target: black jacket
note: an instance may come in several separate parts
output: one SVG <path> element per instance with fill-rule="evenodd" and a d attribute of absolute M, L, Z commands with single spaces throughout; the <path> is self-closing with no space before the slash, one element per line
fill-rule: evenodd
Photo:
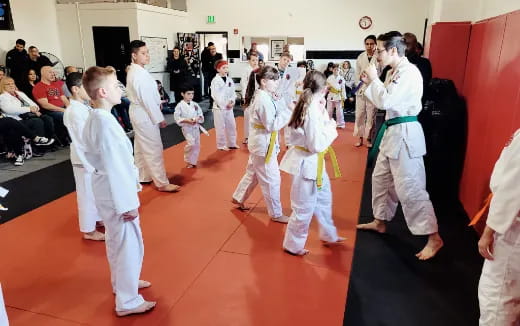
<path fill-rule="evenodd" d="M 30 60 L 29 58 L 29 69 L 34 69 L 39 80 L 41 77 L 41 68 L 44 66 L 51 66 L 53 65 L 49 58 L 43 55 L 40 55 L 37 59 L 36 61 Z"/>
<path fill-rule="evenodd" d="M 24 79 L 25 75 L 28 70 L 29 64 L 29 58 L 26 50 L 18 51 L 15 47 L 6 53 L 6 67 L 10 69 L 10 76 L 14 79 L 17 84 L 21 83 Z"/>
<path fill-rule="evenodd" d="M 217 61 L 224 59 L 221 53 L 216 53 L 215 56 L 211 56 L 208 50 L 207 55 L 201 56 L 202 66 L 202 71 L 205 72 L 212 72 L 216 73 L 216 68 L 215 70 L 214 66 Z"/>
<path fill-rule="evenodd" d="M 184 58 L 182 56 L 176 60 L 170 57 L 167 64 L 167 70 L 170 74 L 170 90 L 173 91 L 179 90 L 182 84 L 185 83 L 188 75 L 188 70 L 189 68 Z"/>

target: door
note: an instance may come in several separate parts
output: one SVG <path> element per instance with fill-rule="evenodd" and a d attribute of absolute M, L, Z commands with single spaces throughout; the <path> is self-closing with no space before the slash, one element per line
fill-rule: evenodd
<path fill-rule="evenodd" d="M 111 66 L 115 68 L 118 79 L 124 83 L 126 83 L 126 75 L 125 68 L 130 62 L 130 55 L 129 46 L 130 42 L 129 29 L 128 27 L 98 27 L 93 27 L 94 45 L 95 49 L 96 65 L 102 67 Z"/>

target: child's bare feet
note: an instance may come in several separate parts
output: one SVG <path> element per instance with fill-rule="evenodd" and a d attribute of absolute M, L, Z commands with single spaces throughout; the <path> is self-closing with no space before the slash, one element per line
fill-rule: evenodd
<path fill-rule="evenodd" d="M 416 256 L 419 260 L 427 260 L 435 256 L 438 251 L 443 247 L 443 241 L 437 232 L 433 234 L 429 235 L 428 241 L 426 245 Z"/>
<path fill-rule="evenodd" d="M 245 204 L 240 202 L 233 198 L 232 199 L 232 203 L 239 206 L 237 208 L 242 211 L 245 211 L 250 209 L 249 207 L 245 206 Z"/>
<path fill-rule="evenodd" d="M 368 230 L 375 231 L 381 233 L 385 233 L 386 231 L 386 225 L 384 221 L 376 219 L 375 218 L 372 222 L 364 224 L 359 224 L 357 225 L 357 229 L 364 230 Z"/>

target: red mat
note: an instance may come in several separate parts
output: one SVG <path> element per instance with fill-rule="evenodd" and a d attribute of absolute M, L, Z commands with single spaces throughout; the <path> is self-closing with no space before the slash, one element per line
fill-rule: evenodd
<path fill-rule="evenodd" d="M 165 151 L 167 171 L 174 182 L 183 185 L 182 191 L 176 194 L 159 193 L 147 185 L 141 193 L 141 218 L 145 247 L 145 254 L 142 278 L 153 282 L 152 287 L 141 292 L 146 299 L 159 301 L 156 309 L 145 315 L 117 318 L 114 313 L 114 298 L 111 291 L 104 244 L 82 240 L 78 228 L 75 193 L 65 196 L 0 226 L 0 275 L 8 314 L 12 325 L 104 325 L 210 325 L 221 326 L 240 325 L 342 325 L 344 310 L 365 169 L 366 149 L 353 147 L 352 124 L 348 124 L 334 144 L 343 174 L 342 179 L 332 180 L 334 218 L 340 234 L 348 238 L 344 245 L 331 249 L 323 247 L 318 239 L 317 226 L 313 221 L 306 247 L 312 252 L 304 258 L 289 256 L 280 248 L 286 225 L 270 222 L 259 187 L 247 203 L 255 208 L 246 214 L 237 210 L 230 202 L 231 196 L 245 169 L 248 156 L 247 148 L 228 152 L 216 151 L 214 129 L 209 137 L 203 136 L 199 167 L 195 169 L 183 169 L 183 142 Z M 290 176 L 282 173 L 282 202 L 285 214 L 290 214 Z M 237 117 L 237 126 L 242 126 L 242 119 Z"/>

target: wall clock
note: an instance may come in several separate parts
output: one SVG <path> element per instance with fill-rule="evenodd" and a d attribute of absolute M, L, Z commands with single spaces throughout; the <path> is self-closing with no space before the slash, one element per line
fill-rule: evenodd
<path fill-rule="evenodd" d="M 359 23 L 360 28 L 365 29 L 367 29 L 371 27 L 372 25 L 372 19 L 368 16 L 362 16 L 364 17 L 360 18 Z"/>

